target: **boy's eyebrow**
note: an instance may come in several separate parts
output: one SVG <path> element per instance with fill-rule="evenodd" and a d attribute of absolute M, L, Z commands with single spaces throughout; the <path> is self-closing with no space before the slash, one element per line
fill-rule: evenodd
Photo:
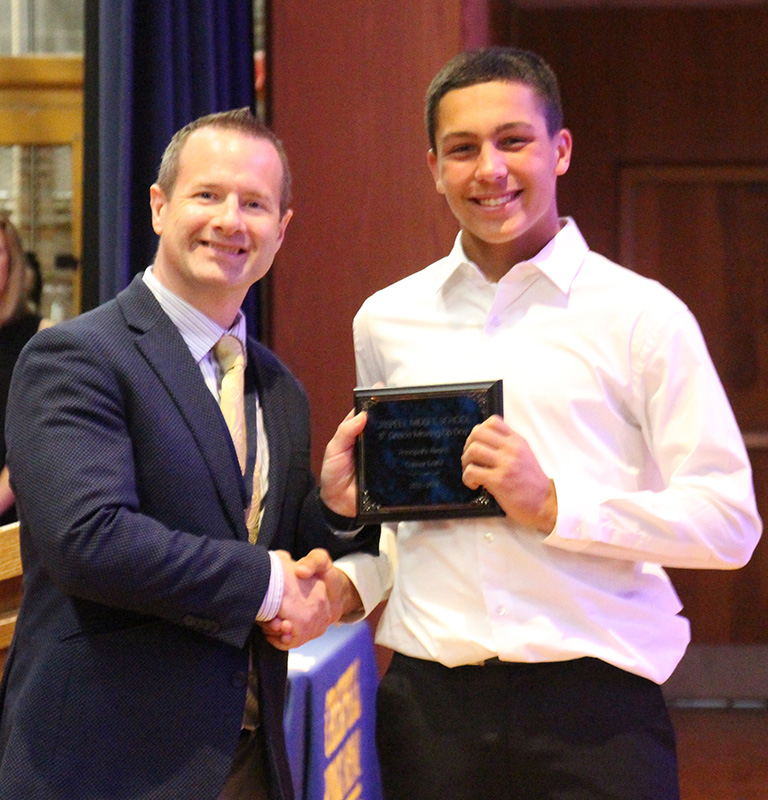
<path fill-rule="evenodd" d="M 501 125 L 494 129 L 493 134 L 498 135 L 516 129 L 524 128 L 529 129 L 533 127 L 528 121 L 512 121 Z M 460 130 L 456 131 L 450 131 L 442 137 L 442 141 L 448 140 L 452 138 L 474 137 L 478 134 L 473 131 L 465 131 Z"/>

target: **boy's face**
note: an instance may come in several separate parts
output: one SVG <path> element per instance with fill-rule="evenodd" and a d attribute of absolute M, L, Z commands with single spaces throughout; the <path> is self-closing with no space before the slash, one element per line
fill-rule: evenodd
<path fill-rule="evenodd" d="M 507 261 L 507 269 L 519 261 L 534 256 L 559 230 L 556 196 L 556 179 L 568 170 L 571 151 L 571 134 L 564 129 L 549 137 L 542 103 L 532 89 L 524 84 L 493 81 L 450 91 L 440 101 L 437 114 L 436 151 L 429 151 L 428 160 L 438 192 L 444 194 L 463 231 L 463 243 L 468 256 L 484 269 L 488 261 Z"/>

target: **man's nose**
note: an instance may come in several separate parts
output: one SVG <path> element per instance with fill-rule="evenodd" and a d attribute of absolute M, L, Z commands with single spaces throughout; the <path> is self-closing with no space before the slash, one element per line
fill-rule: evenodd
<path fill-rule="evenodd" d="M 236 195 L 232 194 L 226 196 L 222 201 L 219 207 L 215 220 L 216 225 L 226 232 L 238 231 L 242 226 L 242 219 L 239 199 Z"/>

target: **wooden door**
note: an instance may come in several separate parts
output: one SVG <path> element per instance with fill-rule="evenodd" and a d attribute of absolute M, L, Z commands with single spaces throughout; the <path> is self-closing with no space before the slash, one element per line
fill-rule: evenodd
<path fill-rule="evenodd" d="M 637 271 L 659 279 L 685 301 L 697 317 L 748 444 L 760 512 L 768 520 L 768 216 L 768 70 L 765 36 L 768 10 L 764 5 L 712 8 L 673 6 L 662 8 L 523 8 L 514 16 L 513 43 L 538 51 L 552 64 L 560 79 L 567 125 L 575 135 L 571 171 L 560 180 L 559 199 L 560 212 L 574 216 L 592 248 Z M 676 694 L 721 698 L 768 697 L 768 623 L 768 540 L 763 540 L 746 568 L 736 571 L 672 570 L 671 574 L 692 625 L 693 646 L 671 683 Z"/>
<path fill-rule="evenodd" d="M 747 444 L 753 465 L 756 493 L 761 507 L 768 510 L 768 235 L 768 167 L 640 167 L 621 170 L 621 260 L 639 272 L 660 281 L 684 300 L 697 318 Z M 671 575 L 686 604 L 686 613 L 693 616 L 696 642 L 717 645 L 728 643 L 759 644 L 768 643 L 768 547 L 762 542 L 750 563 L 740 572 L 674 570 Z"/>

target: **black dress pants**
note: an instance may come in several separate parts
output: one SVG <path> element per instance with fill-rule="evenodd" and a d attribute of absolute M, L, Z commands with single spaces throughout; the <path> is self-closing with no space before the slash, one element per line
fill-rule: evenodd
<path fill-rule="evenodd" d="M 266 750 L 266 744 L 261 727 L 254 730 L 243 730 L 233 759 L 233 763 L 226 783 L 217 800 L 269 800 L 269 791 L 267 783 Z"/>
<path fill-rule="evenodd" d="M 592 658 L 542 664 L 508 664 L 493 660 L 483 665 L 452 668 L 396 654 L 380 685 L 377 700 L 377 743 L 386 800 L 679 800 L 675 736 L 659 685 Z"/>

